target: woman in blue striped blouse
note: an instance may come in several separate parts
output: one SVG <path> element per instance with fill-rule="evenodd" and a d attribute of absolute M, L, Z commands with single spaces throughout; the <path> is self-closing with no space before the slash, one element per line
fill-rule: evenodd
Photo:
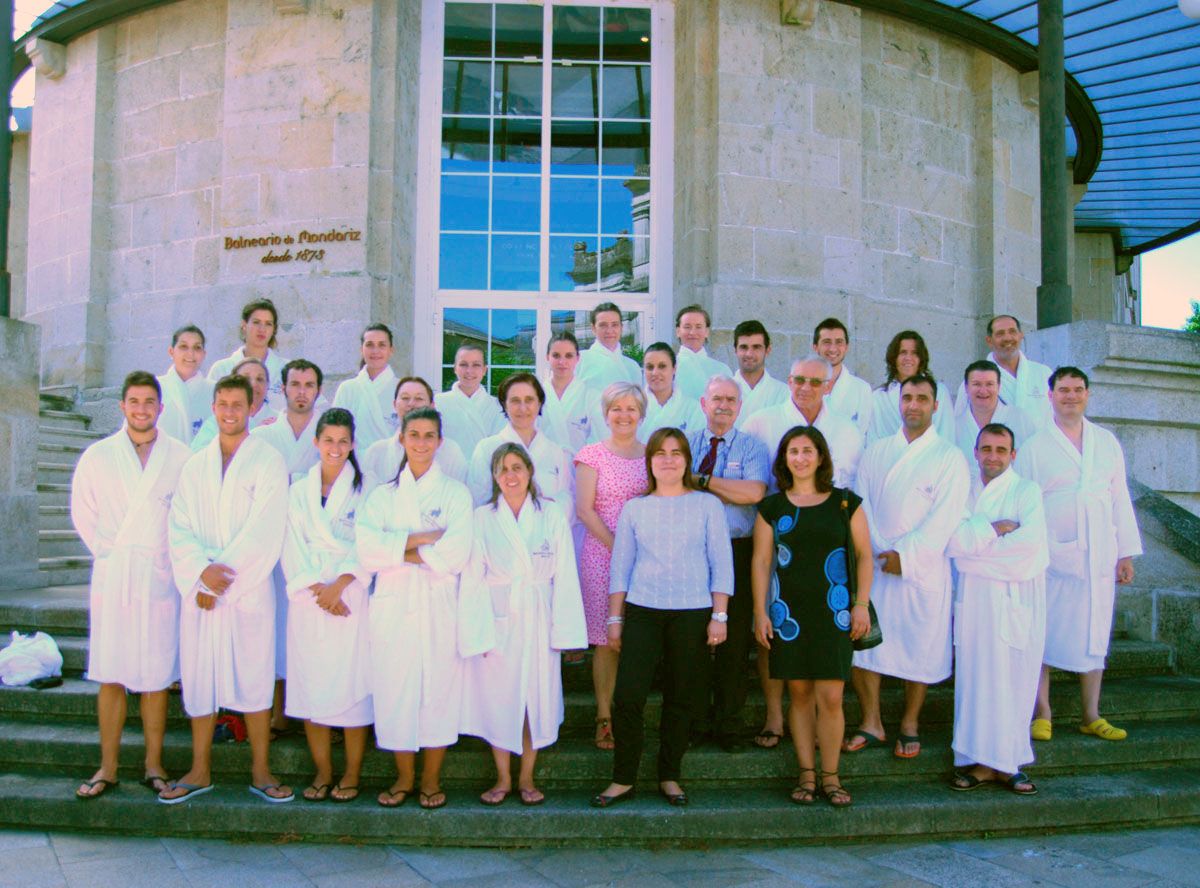
<path fill-rule="evenodd" d="M 697 711 L 707 689 L 695 676 L 705 674 L 706 645 L 714 647 L 725 640 L 728 600 L 733 590 L 732 550 L 722 502 L 697 487 L 691 475 L 691 454 L 684 432 L 670 427 L 655 431 L 645 446 L 649 492 L 626 503 L 618 522 L 612 557 L 607 632 L 609 645 L 621 655 L 613 704 L 614 763 L 613 782 L 591 801 L 594 807 L 607 807 L 632 797 L 644 740 L 644 707 L 658 663 L 665 663 L 658 766 L 659 792 L 674 806 L 687 805 L 687 797 L 679 783 L 682 756 L 688 745 L 691 714 Z"/>

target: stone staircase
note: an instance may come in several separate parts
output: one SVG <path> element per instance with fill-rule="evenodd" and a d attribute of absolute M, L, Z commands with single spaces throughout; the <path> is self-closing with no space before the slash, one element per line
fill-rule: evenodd
<path fill-rule="evenodd" d="M 37 473 L 37 488 L 39 499 L 39 570 L 47 585 L 54 586 L 87 583 L 90 574 L 91 556 L 73 528 L 70 516 L 70 483 L 75 466 L 84 449 L 105 434 L 90 429 L 91 419 L 75 409 L 73 391 L 43 390 L 40 397 Z"/>
<path fill-rule="evenodd" d="M 823 804 L 801 809 L 786 800 L 796 772 L 790 746 L 767 752 L 749 745 L 730 754 L 706 744 L 689 751 L 683 776 L 694 803 L 687 809 L 670 809 L 654 792 L 653 730 L 641 772 L 644 797 L 610 811 L 593 811 L 586 802 L 610 779 L 611 755 L 593 748 L 590 669 L 565 667 L 566 720 L 559 744 L 539 755 L 539 783 L 549 795 L 544 807 L 524 808 L 514 801 L 492 810 L 475 801 L 492 777 L 490 755 L 479 741 L 465 737 L 450 753 L 443 774 L 451 805 L 440 812 L 421 812 L 413 802 L 398 812 L 377 808 L 373 796 L 394 778 L 390 754 L 371 749 L 365 763 L 360 800 L 347 805 L 294 803 L 270 808 L 245 792 L 250 756 L 247 744 L 220 745 L 214 751 L 214 793 L 187 805 L 166 809 L 138 784 L 143 746 L 133 697 L 123 750 L 123 784 L 95 803 L 80 803 L 71 796 L 78 781 L 93 772 L 98 758 L 94 686 L 80 677 L 86 661 L 86 586 L 59 586 L 41 590 L 0 593 L 0 630 L 40 628 L 56 636 L 64 655 L 65 684 L 55 689 L 0 688 L 0 826 L 119 831 L 123 834 L 245 836 L 266 839 L 478 845 L 584 844 L 701 845 L 774 841 L 829 842 L 1159 825 L 1200 820 L 1200 680 L 1173 674 L 1174 652 L 1166 644 L 1116 637 L 1104 697 L 1105 713 L 1131 733 L 1124 743 L 1106 743 L 1076 733 L 1080 710 L 1074 677 L 1055 676 L 1056 739 L 1037 746 L 1038 763 L 1029 769 L 1042 791 L 1036 798 L 1020 798 L 996 788 L 958 795 L 945 788 L 951 765 L 952 683 L 931 688 L 923 728 L 924 752 L 914 761 L 897 760 L 885 749 L 843 757 L 842 774 L 856 801 L 852 808 L 838 812 Z M 312 775 L 303 737 L 293 736 L 272 745 L 272 763 L 277 775 L 301 789 Z M 181 774 L 189 764 L 190 734 L 177 697 L 171 697 L 165 762 L 170 773 Z M 885 722 L 894 734 L 902 700 L 901 686 L 887 682 L 884 693 Z M 763 702 L 754 691 L 745 713 L 748 730 L 761 724 Z M 857 723 L 858 703 L 851 693 L 846 700 L 847 724 Z M 655 694 L 648 705 L 648 723 L 657 724 L 661 702 Z"/>

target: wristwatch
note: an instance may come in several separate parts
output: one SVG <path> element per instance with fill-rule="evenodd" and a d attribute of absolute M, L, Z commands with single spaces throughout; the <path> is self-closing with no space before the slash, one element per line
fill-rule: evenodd
<path fill-rule="evenodd" d="M 712 621 L 724 624 L 728 622 L 728 614 L 725 612 L 718 612 L 714 611 L 711 616 Z"/>
<path fill-rule="evenodd" d="M 711 476 L 704 474 L 696 476 L 696 482 L 700 490 L 707 490 Z"/>

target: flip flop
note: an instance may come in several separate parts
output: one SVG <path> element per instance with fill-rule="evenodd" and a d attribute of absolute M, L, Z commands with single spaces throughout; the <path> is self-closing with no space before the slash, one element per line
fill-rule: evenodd
<path fill-rule="evenodd" d="M 1005 780 L 1001 782 L 1012 792 L 1019 795 L 1033 795 L 1038 793 L 1037 788 L 1024 772 L 1019 771 Z M 1031 788 L 1027 789 L 1019 789 L 1017 784 L 1026 784 Z"/>
<path fill-rule="evenodd" d="M 203 785 L 205 786 L 181 782 L 172 782 L 169 787 L 171 789 L 182 788 L 186 790 L 184 795 L 172 798 L 165 798 L 160 794 L 157 802 L 167 805 L 174 805 L 183 803 L 191 799 L 196 796 L 210 792 L 213 788 L 213 784 Z"/>
<path fill-rule="evenodd" d="M 510 789 L 506 790 L 488 790 L 480 796 L 480 800 L 481 804 L 491 807 L 495 807 L 504 803 L 511 794 L 513 790 Z M 498 796 L 492 794 L 495 792 L 498 793 Z"/>
<path fill-rule="evenodd" d="M 887 740 L 871 733 L 861 729 L 857 729 L 850 737 L 843 741 L 842 748 L 842 752 L 853 753 L 872 748 L 881 747 L 887 748 L 888 744 Z M 853 742 L 858 738 L 862 738 L 862 742 L 857 744 Z"/>
<path fill-rule="evenodd" d="M 773 749 L 778 747 L 784 734 L 764 729 L 755 736 L 753 741 L 756 746 L 762 749 Z"/>
<path fill-rule="evenodd" d="M 909 735 L 899 734 L 897 737 L 896 746 L 893 753 L 896 758 L 907 759 L 912 759 L 917 757 L 920 753 L 920 738 L 916 735 Z M 914 743 L 917 747 L 916 751 L 911 753 L 907 753 L 903 751 L 903 746 L 913 745 Z"/>
<path fill-rule="evenodd" d="M 290 792 L 287 796 L 276 797 L 269 794 L 268 790 L 277 789 L 281 788 L 281 784 L 270 784 L 259 786 L 251 784 L 248 788 L 251 793 L 256 795 L 271 804 L 280 804 L 290 802 L 295 798 L 295 794 Z"/>
<path fill-rule="evenodd" d="M 331 801 L 335 803 L 347 803 L 352 801 L 358 797 L 359 793 L 359 786 L 343 786 L 339 783 L 334 786 L 330 796 Z M 339 797 L 333 793 L 342 792 L 351 792 L 354 794 L 347 797 Z"/>
<path fill-rule="evenodd" d="M 535 788 L 523 789 L 519 790 L 520 801 L 523 806 L 531 807 L 543 804 L 545 800 L 544 794 L 539 790 Z"/>
<path fill-rule="evenodd" d="M 968 772 L 964 772 L 955 775 L 948 787 L 955 791 L 964 792 L 970 791 L 979 788 L 992 781 L 981 780 Z"/>
<path fill-rule="evenodd" d="M 81 793 L 77 790 L 75 795 L 78 800 L 89 801 L 101 797 L 111 788 L 119 787 L 119 781 L 111 781 L 101 778 L 88 781 L 84 781 L 81 785 L 80 789 L 85 786 L 91 789 L 97 786 L 102 786 L 99 792 L 91 793 Z"/>
<path fill-rule="evenodd" d="M 170 783 L 165 777 L 157 775 L 146 775 L 140 782 L 141 785 L 147 787 L 156 795 L 170 788 Z M 157 787 L 155 783 L 162 783 L 162 788 Z"/>
<path fill-rule="evenodd" d="M 445 806 L 448 802 L 445 792 L 440 789 L 429 793 L 422 791 L 419 792 L 419 803 L 421 808 L 427 810 L 435 810 Z M 440 796 L 440 801 L 433 801 Z"/>
<path fill-rule="evenodd" d="M 329 793 L 332 785 L 327 783 L 321 785 L 311 784 L 302 794 L 302 799 L 307 802 L 317 803 L 326 801 L 329 797 Z M 313 795 L 309 796 L 309 790 L 315 791 Z"/>
<path fill-rule="evenodd" d="M 410 788 L 392 791 L 390 790 L 381 793 L 376 802 L 381 806 L 387 808 L 397 808 L 401 806 L 406 802 L 408 797 L 412 794 L 414 788 Z"/>

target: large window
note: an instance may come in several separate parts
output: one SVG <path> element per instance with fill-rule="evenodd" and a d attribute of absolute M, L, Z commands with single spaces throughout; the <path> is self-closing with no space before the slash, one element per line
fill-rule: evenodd
<path fill-rule="evenodd" d="M 427 344 L 417 332 L 417 366 L 449 386 L 455 349 L 464 341 L 479 342 L 489 356 L 491 389 L 517 369 L 537 369 L 552 329 L 568 328 L 588 344 L 587 312 L 597 301 L 616 300 L 627 313 L 628 350 L 637 355 L 659 304 L 669 305 L 669 227 L 650 212 L 660 193 L 670 194 L 669 115 L 660 112 L 671 92 L 663 57 L 669 53 L 669 5 L 643 0 L 583 3 L 425 2 L 430 16 L 422 71 L 439 81 L 437 90 L 423 88 L 424 124 L 437 141 L 436 161 L 426 164 L 421 186 L 433 192 L 420 225 L 430 236 L 418 239 L 431 256 L 419 265 L 418 318 L 429 317 L 435 331 Z"/>

